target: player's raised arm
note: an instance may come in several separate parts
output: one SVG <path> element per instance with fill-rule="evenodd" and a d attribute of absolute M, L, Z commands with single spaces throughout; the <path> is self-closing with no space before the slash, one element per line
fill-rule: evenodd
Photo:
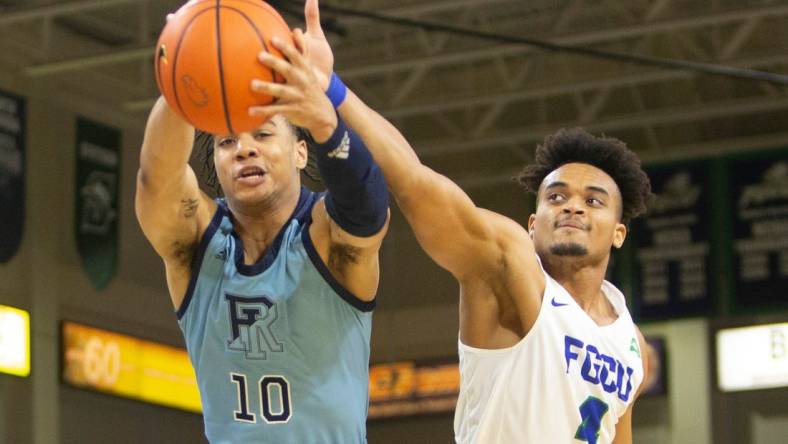
<path fill-rule="evenodd" d="M 179 306 L 185 290 L 192 253 L 215 208 L 215 204 L 200 191 L 194 172 L 188 164 L 194 140 L 194 129 L 171 109 L 163 98 L 159 98 L 151 111 L 147 124 L 140 156 L 135 204 L 136 214 L 144 233 L 156 251 L 165 261 L 170 292 L 175 306 Z"/>
<path fill-rule="evenodd" d="M 533 251 L 533 246 L 522 227 L 505 217 L 476 207 L 470 197 L 451 180 L 422 164 L 411 146 L 398 130 L 384 118 L 364 104 L 354 93 L 348 91 L 348 98 L 339 110 L 341 115 L 359 134 L 366 142 L 375 159 L 383 170 L 392 192 L 425 251 L 437 262 L 461 280 L 470 272 L 484 273 L 490 271 L 485 267 L 498 265 L 507 248 L 517 246 Z M 509 242 L 514 238 L 522 241 L 515 244 Z"/>
<path fill-rule="evenodd" d="M 517 244 L 508 241 L 517 237 L 527 250 L 534 250 L 523 228 L 505 217 L 477 208 L 468 196 L 455 184 L 445 177 L 422 165 L 412 148 L 397 129 L 338 82 L 338 77 L 334 76 L 330 84 L 326 81 L 323 87 L 328 86 L 327 94 L 332 100 L 341 118 L 364 142 L 384 174 L 390 190 L 397 199 L 423 247 L 435 261 L 461 279 L 471 272 L 475 275 L 491 271 L 502 263 L 500 256 Z M 329 75 L 333 64 L 333 57 L 320 27 L 317 0 L 308 0 L 305 9 L 307 26 L 305 55 L 312 65 L 325 75 Z M 288 64 L 283 64 L 271 57 L 262 62 L 287 77 Z M 267 83 L 266 93 L 277 96 L 283 87 Z M 286 55 L 289 51 L 283 41 L 273 42 Z M 275 105 L 259 111 L 269 113 L 280 111 Z M 538 266 L 534 258 L 532 265 L 538 272 Z"/>

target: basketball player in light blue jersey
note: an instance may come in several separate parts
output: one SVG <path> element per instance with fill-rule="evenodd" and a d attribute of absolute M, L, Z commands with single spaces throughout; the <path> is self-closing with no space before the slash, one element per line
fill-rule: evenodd
<path fill-rule="evenodd" d="M 527 190 L 536 192 L 537 209 L 524 226 L 502 215 L 476 207 L 469 197 L 452 181 L 421 164 L 412 148 L 396 129 L 350 93 L 338 113 L 359 131 L 386 177 L 391 190 L 424 250 L 441 266 L 453 274 L 460 284 L 460 328 L 458 344 L 462 385 L 455 415 L 455 441 L 462 444 L 578 443 L 603 444 L 632 444 L 631 409 L 647 375 L 645 342 L 628 311 L 624 296 L 614 285 L 604 280 L 612 248 L 621 248 L 627 234 L 627 222 L 644 211 L 651 187 L 636 155 L 617 139 L 595 137 L 581 129 L 559 130 L 537 148 L 535 161 L 518 177 Z M 299 64 L 270 59 L 263 62 L 284 74 L 303 69 Z M 264 91 L 279 96 L 281 87 L 266 83 Z M 292 62 L 296 50 L 279 45 Z"/>
<path fill-rule="evenodd" d="M 136 212 L 143 231 L 164 262 L 169 290 L 197 377 L 202 402 L 206 437 L 213 443 L 365 444 L 368 401 L 368 374 L 371 320 L 379 278 L 378 253 L 388 222 L 388 194 L 384 178 L 360 138 L 338 116 L 334 108 L 342 104 L 344 91 L 336 82 L 326 94 L 306 70 L 299 76 L 285 74 L 291 95 L 278 100 L 276 113 L 253 132 L 213 136 L 213 162 L 225 198 L 213 200 L 200 191 L 196 176 L 188 164 L 196 131 L 159 99 L 150 114 L 141 153 L 137 184 Z M 317 194 L 301 186 L 300 171 L 307 165 L 308 146 L 295 127 L 307 129 L 316 143 L 317 165 L 328 192 Z M 325 40 L 295 31 L 295 36 L 305 54 L 317 42 L 311 53 L 319 66 Z"/>

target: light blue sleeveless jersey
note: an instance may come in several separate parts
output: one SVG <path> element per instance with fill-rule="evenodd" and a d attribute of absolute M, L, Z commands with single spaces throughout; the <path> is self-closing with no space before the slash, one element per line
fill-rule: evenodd
<path fill-rule="evenodd" d="M 372 310 L 375 304 L 361 301 L 348 292 L 332 277 L 313 246 L 309 236 L 312 207 L 321 195 L 302 188 L 297 208 L 260 261 L 253 265 L 243 265 L 243 244 L 233 229 L 232 219 L 224 201 L 218 200 L 218 209 L 202 239 L 192 265 L 192 277 L 184 300 L 177 314 L 197 376 L 202 402 L 206 435 L 211 443 L 245 443 L 350 444 L 367 442 L 365 426 L 368 406 L 368 371 Z"/>

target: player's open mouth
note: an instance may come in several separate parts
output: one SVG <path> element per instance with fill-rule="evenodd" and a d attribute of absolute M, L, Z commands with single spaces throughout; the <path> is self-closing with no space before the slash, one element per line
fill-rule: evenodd
<path fill-rule="evenodd" d="M 237 175 L 237 178 L 262 177 L 267 173 L 261 168 L 254 166 L 249 166 L 241 169 Z"/>
<path fill-rule="evenodd" d="M 256 166 L 248 166 L 243 168 L 238 172 L 236 176 L 236 180 L 244 184 L 249 185 L 259 185 L 264 179 L 267 173 L 261 168 Z"/>

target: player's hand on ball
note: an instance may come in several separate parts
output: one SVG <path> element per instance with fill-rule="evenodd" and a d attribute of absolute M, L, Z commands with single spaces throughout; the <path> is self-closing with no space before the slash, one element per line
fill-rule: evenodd
<path fill-rule="evenodd" d="M 264 81 L 259 79 L 253 80 L 251 87 L 254 92 L 274 97 L 275 101 L 269 105 L 249 107 L 250 115 L 268 118 L 281 113 L 293 124 L 308 129 L 318 143 L 328 140 L 337 125 L 337 116 L 332 104 L 327 97 L 315 71 L 317 71 L 304 54 L 305 44 L 304 32 L 297 28 L 293 33 L 295 47 L 279 38 L 274 38 L 271 43 L 284 54 L 286 60 L 276 58 L 265 52 L 259 53 L 259 59 L 262 64 L 283 76 L 286 80 L 285 84 Z"/>

